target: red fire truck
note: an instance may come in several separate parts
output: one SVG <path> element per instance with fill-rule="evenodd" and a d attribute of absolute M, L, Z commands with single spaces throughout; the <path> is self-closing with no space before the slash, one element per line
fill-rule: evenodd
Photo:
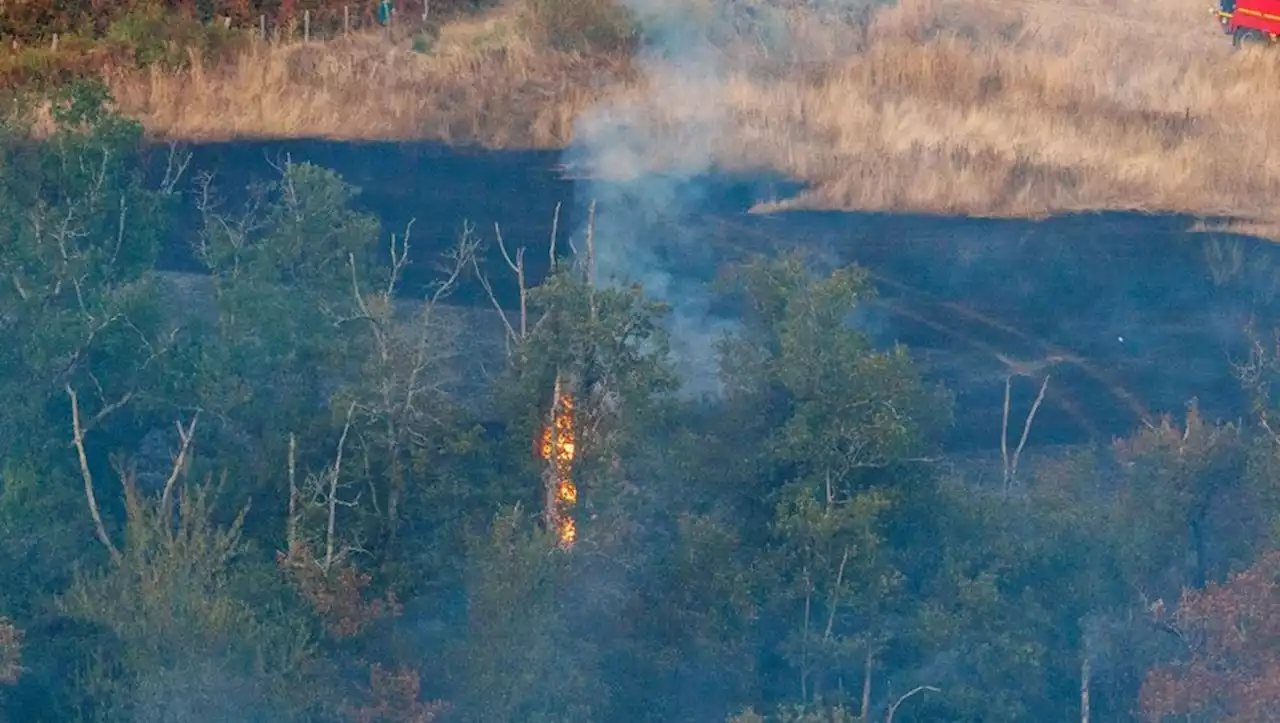
<path fill-rule="evenodd" d="M 1219 7 L 1214 11 L 1225 34 L 1230 35 L 1234 45 L 1238 47 L 1251 43 L 1275 43 L 1280 35 L 1280 0 L 1220 0 Z"/>

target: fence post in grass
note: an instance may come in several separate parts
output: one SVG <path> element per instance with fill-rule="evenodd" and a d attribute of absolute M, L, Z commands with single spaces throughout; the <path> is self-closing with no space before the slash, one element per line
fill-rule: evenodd
<path fill-rule="evenodd" d="M 223 17 L 224 30 L 230 30 L 232 18 L 229 15 Z"/>
<path fill-rule="evenodd" d="M 304 43 L 310 43 L 310 25 L 311 27 L 310 18 L 311 20 L 310 9 L 304 11 Z"/>
<path fill-rule="evenodd" d="M 266 27 L 265 14 L 260 14 L 260 19 L 259 23 L 260 35 L 261 40 L 265 42 L 267 38 Z"/>
<path fill-rule="evenodd" d="M 345 37 L 350 34 L 350 10 L 349 5 L 344 5 L 343 10 L 343 33 Z"/>
<path fill-rule="evenodd" d="M 421 22 L 424 27 L 427 23 L 429 14 L 430 0 L 423 0 L 423 9 L 421 18 Z"/>
<path fill-rule="evenodd" d="M 54 53 L 58 50 L 59 40 L 59 33 L 54 33 L 52 37 L 51 49 Z"/>

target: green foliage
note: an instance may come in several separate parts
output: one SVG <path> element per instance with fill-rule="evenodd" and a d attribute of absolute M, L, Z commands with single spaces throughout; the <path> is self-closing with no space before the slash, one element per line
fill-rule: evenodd
<path fill-rule="evenodd" d="M 317 406 L 314 381 L 318 372 L 339 373 L 349 337 L 332 314 L 347 314 L 355 304 L 351 294 L 352 284 L 366 278 L 380 236 L 377 220 L 349 208 L 356 191 L 330 171 L 307 164 L 286 163 L 279 168 L 279 178 L 253 190 L 253 198 L 238 215 L 224 210 L 206 181 L 202 185 L 200 207 L 205 219 L 195 252 L 215 279 L 216 337 L 200 345 L 199 401 L 203 405 L 229 415 L 244 407 L 245 422 L 268 413 L 286 425 L 297 424 Z"/>
<path fill-rule="evenodd" d="M 176 515 L 158 502 L 140 497 L 129 478 L 124 479 L 129 514 L 122 560 L 110 569 L 80 576 L 61 603 L 64 613 L 110 629 L 121 648 L 109 652 L 95 651 L 98 665 L 89 667 L 85 684 L 93 690 L 100 716 L 110 719 L 127 713 L 141 720 L 170 719 L 186 702 L 171 697 L 213 700 L 234 692 L 238 699 L 217 703 L 214 710 L 205 709 L 201 714 L 217 716 L 217 707 L 226 715 L 252 706 L 264 709 L 263 717 L 287 695 L 291 676 L 301 675 L 300 667 L 312 651 L 306 629 L 282 620 L 269 620 L 236 595 L 232 584 L 240 558 L 248 552 L 242 534 L 243 510 L 228 529 L 215 526 L 207 487 L 186 487 L 179 496 Z M 198 711 L 191 710 L 176 719 L 184 719 Z"/>
<path fill-rule="evenodd" d="M 0 543 L 6 553 L 0 560 L 0 578 L 6 582 L 0 588 L 0 610 L 28 619 L 47 603 L 45 591 L 60 589 L 69 583 L 70 572 L 66 566 L 52 563 L 75 560 L 80 551 L 80 534 L 88 531 L 79 518 L 84 500 L 74 494 L 74 488 L 69 485 L 53 484 L 54 480 L 44 479 L 29 465 L 21 465 L 11 459 L 0 477 Z"/>
<path fill-rule="evenodd" d="M 141 68 L 155 66 L 174 69 L 188 67 L 193 57 L 210 62 L 246 45 L 248 39 L 225 28 L 218 22 L 202 23 L 195 18 L 175 13 L 158 6 L 145 6 L 112 19 L 106 30 L 105 40 L 108 45 L 117 46 L 132 53 L 134 63 Z"/>
<path fill-rule="evenodd" d="M 487 537 L 473 537 L 469 555 L 467 636 L 456 654 L 460 696 L 458 704 L 462 721 L 527 721 L 534 723 L 569 720 L 594 720 L 606 702 L 596 682 L 594 663 L 600 653 L 574 628 L 573 601 L 566 598 L 566 586 L 573 572 L 572 558 L 557 549 L 554 535 L 533 529 L 532 521 L 516 507 L 499 512 Z"/>
<path fill-rule="evenodd" d="M 36 145 L 19 136 L 0 146 L 0 243 L 6 251 L 0 259 L 0 332 L 24 342 L 0 348 L 0 397 L 7 411 L 1 427 L 7 453 L 41 469 L 40 477 L 50 484 L 67 480 L 65 446 L 70 434 L 63 407 L 49 404 L 66 400 L 65 387 L 94 389 L 82 396 L 87 419 L 105 416 L 127 399 L 145 398 L 158 382 L 156 360 L 164 353 L 165 323 L 151 292 L 149 277 L 167 221 L 169 198 L 145 186 L 137 161 L 141 132 L 139 126 L 108 111 L 109 96 L 99 84 L 74 84 L 53 97 L 53 114 L 57 127 L 47 143 Z"/>

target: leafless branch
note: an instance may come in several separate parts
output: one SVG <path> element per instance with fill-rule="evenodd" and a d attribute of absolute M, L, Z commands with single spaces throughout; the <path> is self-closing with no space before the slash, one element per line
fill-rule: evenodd
<path fill-rule="evenodd" d="M 356 406 L 354 402 L 349 405 L 343 430 L 338 445 L 334 462 L 328 473 L 329 485 L 327 498 L 328 508 L 328 516 L 326 532 L 326 553 L 324 561 L 324 568 L 327 572 L 331 568 L 335 554 L 336 526 L 336 512 L 339 505 L 338 490 L 341 474 L 341 468 L 346 440 L 351 426 L 352 419 Z"/>
<path fill-rule="evenodd" d="M 596 204 L 594 200 L 589 205 L 587 229 L 585 236 L 587 249 L 586 268 L 586 277 L 590 302 L 591 317 L 593 321 L 598 320 L 598 302 L 596 296 L 596 286 L 597 282 L 596 273 L 595 232 L 595 222 Z"/>
<path fill-rule="evenodd" d="M 165 195 L 171 195 L 185 173 L 190 163 L 192 156 L 191 152 L 179 152 L 177 142 L 170 142 L 166 160 L 166 170 L 159 188 L 160 192 Z"/>
<path fill-rule="evenodd" d="M 407 223 L 398 248 L 396 235 L 392 234 L 390 238 L 390 255 L 392 266 L 384 292 L 385 296 L 389 299 L 393 297 L 397 286 L 403 276 L 403 272 L 408 263 L 412 228 L 417 218 L 411 220 Z M 351 261 L 354 268 L 353 257 Z"/>
<path fill-rule="evenodd" d="M 480 267 L 478 255 L 472 255 L 472 266 L 482 287 L 494 308 L 498 313 L 506 332 L 506 342 L 509 355 L 527 335 L 528 326 L 527 289 L 525 274 L 524 255 L 524 247 L 517 249 L 513 259 L 506 246 L 499 225 L 495 222 L 494 227 L 497 244 L 505 262 L 516 278 L 520 306 L 518 331 L 499 302 L 491 281 Z M 469 231 L 469 225 L 464 231 L 464 237 Z"/>
<path fill-rule="evenodd" d="M 296 435 L 291 432 L 289 436 L 287 465 L 288 477 L 288 516 L 286 524 L 286 537 L 287 551 L 292 552 L 297 542 L 298 500 L 298 491 L 296 477 L 296 452 L 297 444 Z"/>
<path fill-rule="evenodd" d="M 829 641 L 832 635 L 836 612 L 839 602 L 839 597 L 846 567 L 849 559 L 850 550 L 847 545 L 843 551 L 842 557 L 838 569 L 836 580 L 832 590 L 831 597 L 828 607 L 828 617 L 823 638 L 824 642 Z"/>
<path fill-rule="evenodd" d="M 173 467 L 164 485 L 161 500 L 161 508 L 167 517 L 171 512 L 172 491 L 180 475 L 185 471 L 188 454 L 193 438 L 195 429 L 199 418 L 199 413 L 195 413 L 189 424 L 184 428 L 180 422 L 176 423 L 180 439 L 180 448 L 173 461 Z"/>
<path fill-rule="evenodd" d="M 239 276 L 242 253 L 249 247 L 254 234 L 265 225 L 258 214 L 264 200 L 261 193 L 253 192 L 241 212 L 237 214 L 234 222 L 219 210 L 220 202 L 213 190 L 214 174 L 202 172 L 196 176 L 197 193 L 196 206 L 202 217 L 205 228 L 200 234 L 193 249 L 198 259 L 213 271 L 234 278 Z M 210 229 L 220 232 L 229 247 L 230 259 L 222 259 L 218 249 L 210 246 Z M 231 262 L 229 268 L 219 268 L 227 261 Z"/>
<path fill-rule="evenodd" d="M 927 691 L 931 692 L 940 693 L 940 689 L 936 687 L 927 685 L 922 685 L 916 687 L 899 698 L 890 705 L 886 718 L 886 723 L 892 723 L 897 710 L 905 701 L 919 693 Z"/>
<path fill-rule="evenodd" d="M 553 230 L 549 242 L 549 269 L 553 271 L 557 268 L 557 264 L 556 250 L 558 239 L 558 227 L 560 204 L 557 203 L 553 217 Z M 495 230 L 497 228 L 495 223 Z"/>
<path fill-rule="evenodd" d="M 1002 486 L 1003 492 L 1007 496 L 1010 485 L 1010 468 L 1008 448 L 1008 427 L 1011 399 L 1011 388 L 1013 375 L 1006 375 L 1001 433 L 1001 454 L 1003 475 Z"/>
<path fill-rule="evenodd" d="M 519 317 L 519 338 L 524 339 L 528 332 L 527 281 L 525 273 L 524 254 L 525 249 L 521 247 L 516 251 L 515 260 L 508 254 L 504 240 L 501 234 L 500 227 L 495 222 L 495 236 L 504 259 L 511 270 L 515 273 L 518 287 L 520 308 Z"/>
<path fill-rule="evenodd" d="M 85 429 L 82 427 L 78 395 L 68 383 L 65 388 L 71 402 L 73 429 L 73 443 L 77 451 L 86 498 L 97 536 L 115 562 L 120 562 L 122 556 L 108 535 L 97 503 L 92 474 L 90 470 L 84 443 Z"/>
<path fill-rule="evenodd" d="M 1050 376 L 1046 375 L 1043 380 L 1036 398 L 1024 421 L 1021 437 L 1011 458 L 1008 453 L 1007 432 L 1012 380 L 1013 374 L 1006 376 L 1005 397 L 1004 401 L 1001 446 L 1003 470 L 1003 494 L 1007 497 L 1011 490 L 1012 485 L 1016 480 L 1020 457 L 1025 448 L 1034 419 L 1045 397 Z"/>
<path fill-rule="evenodd" d="M 1045 397 L 1050 376 L 1046 375 L 1043 380 L 1035 400 L 1025 420 L 1021 436 L 1012 458 L 1011 471 L 1011 480 L 1016 479 L 1019 461 L 1028 439 L 1030 430 L 1036 415 Z"/>

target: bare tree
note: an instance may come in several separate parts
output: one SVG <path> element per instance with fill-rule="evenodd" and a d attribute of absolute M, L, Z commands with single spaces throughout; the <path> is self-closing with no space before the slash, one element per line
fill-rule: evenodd
<path fill-rule="evenodd" d="M 517 320 L 514 324 L 499 301 L 491 280 L 480 267 L 478 257 L 473 257 L 472 262 L 476 275 L 504 326 L 507 351 L 509 356 L 521 347 L 529 332 L 528 285 L 524 260 L 524 247 L 517 248 L 513 256 L 508 250 L 499 225 L 495 223 L 494 228 L 496 242 L 506 264 L 514 275 L 517 287 L 519 303 Z"/>
<path fill-rule="evenodd" d="M 168 151 L 166 155 L 166 169 L 158 188 L 160 194 L 168 196 L 174 194 L 178 185 L 188 169 L 192 156 L 190 152 L 181 150 L 176 142 L 170 141 L 168 145 Z"/>
<path fill-rule="evenodd" d="M 339 550 L 337 544 L 337 511 L 339 507 L 354 507 L 359 501 L 359 493 L 351 500 L 340 499 L 339 491 L 341 486 L 343 456 L 356 404 L 352 403 L 348 408 L 345 421 L 332 464 L 321 475 L 308 477 L 308 486 L 312 493 L 313 502 L 322 506 L 326 509 L 325 545 L 325 553 L 321 563 L 322 570 L 327 573 L 332 567 L 336 559 L 360 548 L 353 545 Z"/>
<path fill-rule="evenodd" d="M 472 266 L 492 305 L 502 321 L 506 334 L 508 356 L 515 353 L 523 344 L 532 330 L 530 317 L 529 300 L 530 287 L 525 264 L 525 247 L 518 247 L 513 254 L 509 250 L 499 225 L 495 222 L 494 230 L 497 246 L 508 268 L 514 276 L 518 295 L 518 312 L 514 323 L 500 302 L 491 279 L 480 266 L 478 255 L 472 257 Z M 549 267 L 553 271 L 558 267 L 557 249 L 561 209 L 561 205 L 557 202 L 554 212 L 548 247 Z M 589 222 L 587 234 L 588 244 L 591 249 L 594 228 Z M 536 325 L 547 317 L 545 312 L 532 326 Z M 589 264 L 594 270 L 594 260 Z M 576 252 L 571 241 L 570 248 Z"/>
<path fill-rule="evenodd" d="M 357 409 L 356 402 L 349 402 L 343 426 L 332 460 L 318 474 L 309 474 L 299 488 L 297 481 L 296 437 L 290 435 L 288 466 L 290 515 L 286 528 L 288 550 L 277 552 L 277 563 L 289 574 L 300 593 L 316 607 L 331 634 L 339 638 L 348 638 L 359 634 L 372 622 L 386 615 L 398 615 L 400 609 L 393 593 L 388 592 L 385 597 L 366 598 L 366 589 L 373 578 L 357 568 L 352 559 L 355 554 L 368 554 L 362 543 L 359 532 L 343 534 L 339 518 L 340 509 L 358 507 L 362 492 L 349 493 L 353 486 L 344 467 Z M 306 535 L 300 528 L 300 522 L 310 512 L 323 518 L 323 525 L 318 534 Z M 318 557 L 315 551 L 317 544 L 324 549 Z"/>
<path fill-rule="evenodd" d="M 1001 447 L 1002 467 L 1002 493 L 1007 497 L 1016 481 L 1018 468 L 1022 453 L 1028 440 L 1031 427 L 1045 396 L 1050 377 L 1046 375 L 1043 379 L 1036 398 L 1024 421 L 1021 437 L 1011 457 L 1008 448 L 1008 425 L 1010 412 L 1012 379 L 1016 375 L 1012 373 L 1006 376 L 1002 423 Z"/>
<path fill-rule="evenodd" d="M 352 313 L 339 314 L 332 308 L 323 309 L 337 327 L 357 324 L 369 333 L 370 356 L 352 390 L 352 409 L 358 416 L 361 441 L 380 449 L 386 460 L 388 485 L 384 508 L 370 480 L 374 509 L 386 519 L 390 539 L 395 539 L 406 482 L 406 456 L 414 448 L 428 445 L 427 433 L 443 423 L 437 411 L 444 398 L 445 362 L 458 357 L 455 337 L 462 333 L 436 312 L 455 289 L 464 271 L 474 264 L 477 241 L 468 234 L 446 255 L 440 269 L 442 275 L 407 324 L 396 315 L 396 295 L 410 257 L 411 221 L 401 237 L 393 234 L 390 241 L 391 267 L 382 286 L 370 294 L 363 291 L 354 254 L 347 257 L 351 280 Z"/>
<path fill-rule="evenodd" d="M 106 406 L 87 424 L 82 421 L 78 393 L 68 383 L 65 388 L 72 408 L 72 418 L 73 444 L 76 450 L 86 498 L 96 535 L 116 564 L 122 561 L 122 555 L 107 532 L 98 503 L 94 480 L 89 463 L 85 442 L 87 430 L 113 411 L 128 402 L 132 393 Z M 197 411 L 189 424 L 184 427 L 181 422 L 177 422 L 180 439 L 180 448 L 174 457 L 172 466 L 163 488 L 160 503 L 161 509 L 166 516 L 171 514 L 174 488 L 180 477 L 186 473 L 190 450 L 199 413 Z"/>
<path fill-rule="evenodd" d="M 97 537 L 106 548 L 114 561 L 119 562 L 122 557 L 106 531 L 97 501 L 97 497 L 85 447 L 85 425 L 82 424 L 78 396 L 69 383 L 65 388 L 72 406 L 73 442 L 78 454 L 80 468 L 87 502 Z"/>
<path fill-rule="evenodd" d="M 1092 673 L 1091 668 L 1092 659 L 1087 652 L 1081 657 L 1080 677 L 1081 675 L 1080 687 L 1081 723 L 1090 723 L 1091 708 L 1090 699 L 1090 689 Z"/>

